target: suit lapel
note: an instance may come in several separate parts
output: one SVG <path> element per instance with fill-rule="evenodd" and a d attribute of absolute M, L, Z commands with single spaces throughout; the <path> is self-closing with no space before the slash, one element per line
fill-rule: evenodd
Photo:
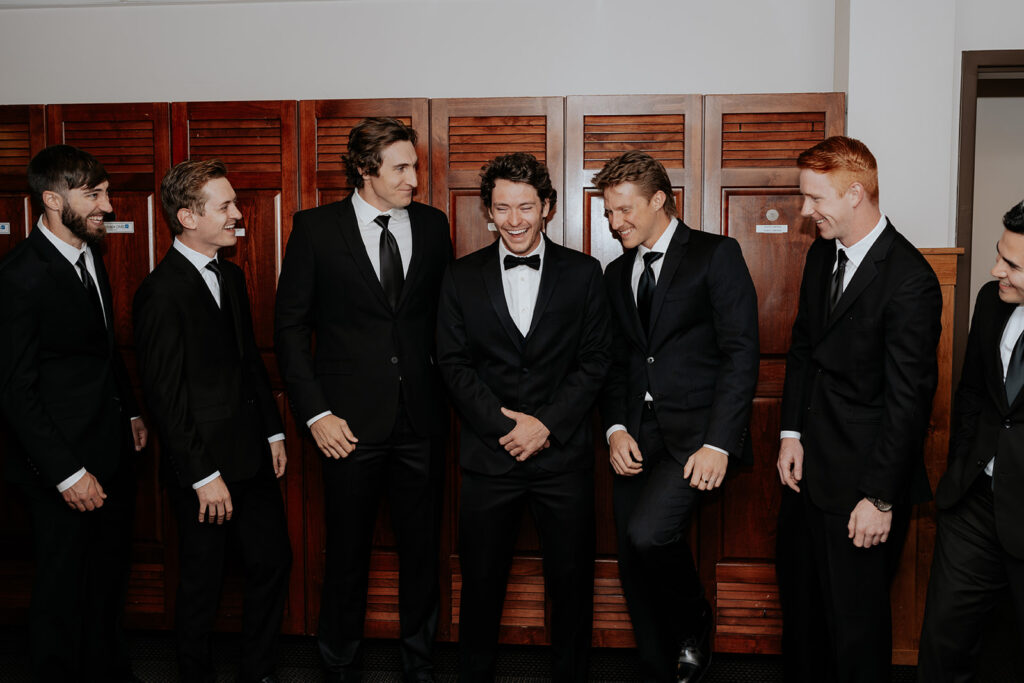
<path fill-rule="evenodd" d="M 482 277 L 492 306 L 503 328 L 520 350 L 524 343 L 525 339 L 510 315 L 505 297 L 498 255 L 498 241 L 495 241 L 488 249 L 486 257 L 482 262 Z"/>
<path fill-rule="evenodd" d="M 356 265 L 357 269 L 364 280 L 368 290 L 376 297 L 381 305 L 390 311 L 391 307 L 384 293 L 383 288 L 370 260 L 360 233 L 358 222 L 354 209 L 351 194 L 338 205 L 339 213 L 338 217 L 340 233 Z M 416 250 L 414 245 L 414 261 Z"/>
<path fill-rule="evenodd" d="M 92 251 L 94 266 L 97 276 L 97 286 L 100 293 L 104 314 L 106 318 L 105 322 L 107 331 L 108 341 L 112 349 L 114 342 L 114 324 L 112 294 L 107 273 L 103 259 L 97 248 Z"/>
<path fill-rule="evenodd" d="M 678 221 L 676 229 L 666 253 L 663 258 L 663 263 L 657 281 L 652 302 L 650 317 L 650 330 L 646 333 L 652 336 L 657 324 L 658 317 L 668 289 L 671 285 L 674 276 L 687 250 L 690 230 L 682 221 Z"/>
<path fill-rule="evenodd" d="M 407 208 L 409 215 L 412 244 L 412 252 L 398 304 L 399 310 L 415 288 L 415 278 L 418 278 L 425 257 L 424 252 L 427 247 L 424 231 L 416 229 L 416 216 L 418 212 L 413 209 L 415 205 L 411 204 Z"/>
<path fill-rule="evenodd" d="M 1007 399 L 1004 381 L 1004 373 L 1000 348 L 1003 334 L 1006 324 L 1016 308 L 1015 304 L 1008 304 L 1000 300 L 991 324 L 987 331 L 987 337 L 984 344 L 985 363 L 987 367 L 987 383 L 993 399 L 1000 408 L 1007 410 L 1021 401 L 1024 391 L 1020 392 L 1011 405 Z"/>
<path fill-rule="evenodd" d="M 563 262 L 555 246 L 544 235 L 543 239 L 546 241 L 544 260 L 542 264 L 541 278 L 529 329 L 526 338 L 530 338 L 549 303 L 553 294 L 556 290 L 561 273 Z"/>
<path fill-rule="evenodd" d="M 856 269 L 848 285 L 844 290 L 835 308 L 829 317 L 829 321 L 826 329 L 831 329 L 837 321 L 841 319 L 860 295 L 878 274 L 876 263 L 885 259 L 895 238 L 895 230 L 890 223 L 885 228 Z M 825 290 L 825 304 L 827 313 L 828 286 Z"/>
<path fill-rule="evenodd" d="M 646 333 L 642 328 L 632 287 L 631 278 L 632 273 L 638 253 L 636 247 L 626 252 L 621 262 L 622 266 L 620 276 L 619 294 L 623 297 L 622 307 L 629 321 L 626 330 L 638 347 L 646 348 Z"/>

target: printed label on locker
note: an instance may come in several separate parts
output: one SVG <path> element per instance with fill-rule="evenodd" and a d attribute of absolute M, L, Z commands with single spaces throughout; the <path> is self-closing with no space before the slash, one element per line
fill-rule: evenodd
<path fill-rule="evenodd" d="M 758 224 L 756 227 L 756 232 L 759 233 L 775 234 L 786 233 L 788 232 L 788 225 L 766 225 Z"/>
<path fill-rule="evenodd" d="M 8 222 L 0 222 L 0 235 L 11 235 L 11 224 Z"/>
<path fill-rule="evenodd" d="M 244 237 L 245 235 L 245 228 L 236 228 L 234 231 L 236 237 Z"/>
<path fill-rule="evenodd" d="M 104 222 L 107 234 L 134 234 L 134 221 L 117 221 L 115 222 Z"/>

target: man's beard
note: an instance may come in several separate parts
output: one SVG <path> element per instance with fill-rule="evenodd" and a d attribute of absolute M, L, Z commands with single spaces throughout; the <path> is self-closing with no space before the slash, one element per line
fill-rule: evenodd
<path fill-rule="evenodd" d="M 70 206 L 65 205 L 62 210 L 61 220 L 64 226 L 68 228 L 70 232 L 91 247 L 99 247 L 103 242 L 106 235 L 105 228 L 97 232 L 89 232 L 87 220 L 88 216 L 83 216 L 73 211 Z"/>

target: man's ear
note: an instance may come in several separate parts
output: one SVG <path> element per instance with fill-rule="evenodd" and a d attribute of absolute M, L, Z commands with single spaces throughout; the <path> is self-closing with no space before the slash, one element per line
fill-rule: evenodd
<path fill-rule="evenodd" d="M 666 200 L 666 196 L 664 192 L 658 189 L 652 196 L 650 201 L 653 209 L 657 211 L 661 210 L 664 206 Z"/>
<path fill-rule="evenodd" d="M 62 211 L 64 202 L 64 197 L 58 192 L 50 190 L 44 190 L 42 193 L 42 201 L 45 208 L 58 213 Z"/>
<path fill-rule="evenodd" d="M 863 201 L 866 195 L 863 185 L 859 182 L 853 182 L 848 188 L 846 193 L 849 197 L 850 205 L 855 208 Z"/>
<path fill-rule="evenodd" d="M 180 224 L 186 229 L 195 229 L 195 216 L 192 210 L 185 207 L 183 207 L 178 209 L 176 216 Z"/>

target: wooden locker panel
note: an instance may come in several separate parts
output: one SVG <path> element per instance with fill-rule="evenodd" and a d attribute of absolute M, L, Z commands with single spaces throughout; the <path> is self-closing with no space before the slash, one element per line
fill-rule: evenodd
<path fill-rule="evenodd" d="M 602 196 L 592 186 L 591 180 L 608 160 L 630 150 L 644 151 L 660 161 L 666 168 L 673 186 L 680 218 L 691 227 L 700 229 L 702 165 L 702 95 L 638 95 L 634 96 L 575 96 L 566 98 L 566 183 L 565 208 L 567 245 L 593 255 L 605 265 L 622 253 L 618 238 L 612 233 L 604 216 Z"/>
<path fill-rule="evenodd" d="M 218 158 L 224 162 L 243 217 L 236 229 L 239 236 L 235 248 L 222 250 L 219 255 L 239 265 L 245 273 L 257 344 L 271 377 L 272 386 L 284 421 L 289 462 L 286 475 L 281 481 L 293 558 L 282 632 L 303 633 L 307 631 L 304 581 L 305 551 L 303 515 L 305 497 L 303 440 L 286 404 L 273 351 L 273 318 L 276 287 L 284 246 L 284 229 L 298 205 L 298 164 L 297 109 L 295 101 L 254 101 L 250 102 L 175 102 L 171 106 L 173 162 Z M 224 628 L 237 628 L 241 602 L 241 572 L 229 570 L 217 624 Z M 159 235 L 158 260 L 171 247 L 172 238 L 166 230 Z"/>
<path fill-rule="evenodd" d="M 46 108 L 48 144 L 68 144 L 88 151 L 103 163 L 110 177 L 110 191 L 113 214 L 107 217 L 108 231 L 103 250 L 112 291 L 115 338 L 131 374 L 137 398 L 144 401 L 135 373 L 131 308 L 135 291 L 152 268 L 156 235 L 166 229 L 160 209 L 159 184 L 171 164 L 168 104 L 164 103 L 130 103 L 126 104 L 81 104 L 51 105 Z M 138 479 L 132 553 L 126 611 L 128 624 L 143 628 L 166 628 L 170 626 L 174 584 L 167 570 L 168 560 L 176 551 L 167 524 L 168 517 L 158 473 L 158 446 L 153 442 L 139 458 Z"/>
<path fill-rule="evenodd" d="M 421 98 L 400 99 L 312 100 L 299 102 L 299 136 L 302 209 L 343 200 L 352 190 L 347 181 L 341 155 L 346 153 L 350 129 L 366 117 L 385 116 L 396 118 L 417 131 L 416 151 L 420 161 L 417 170 L 418 188 L 414 198 L 429 204 L 429 101 Z M 386 497 L 381 502 L 374 534 L 369 582 L 366 633 L 370 637 L 397 637 L 399 633 L 398 612 L 398 560 L 390 518 L 390 507 Z M 320 459 L 324 457 L 311 441 L 307 439 L 303 441 L 305 465 L 305 476 L 311 484 L 306 491 L 306 541 L 307 631 L 316 632 L 323 580 L 325 543 L 324 506 Z M 291 232 L 290 216 L 286 223 L 286 236 Z"/>
<path fill-rule="evenodd" d="M 431 99 L 431 185 L 433 205 L 447 213 L 450 220 L 456 257 L 462 256 L 492 243 L 497 235 L 486 228 L 489 222 L 479 197 L 480 169 L 489 161 L 498 155 L 520 151 L 531 153 L 547 165 L 558 199 L 554 214 L 547 223 L 547 235 L 557 243 L 564 243 L 563 190 L 563 99 L 556 97 L 543 98 Z"/>
<path fill-rule="evenodd" d="M 0 106 L 0 260 L 27 236 L 34 223 L 36 212 L 32 206 L 27 181 L 27 166 L 32 157 L 45 146 L 45 118 L 43 105 Z M 31 590 L 31 523 L 29 513 L 17 487 L 5 481 L 0 481 L 0 559 L 0 604 L 4 605 L 0 620 L 25 623 Z M 0 463 L 8 451 L 7 441 L 10 437 L 0 422 Z"/>
<path fill-rule="evenodd" d="M 342 199 L 350 193 L 351 189 L 347 182 L 341 155 L 347 153 L 349 131 L 365 117 L 386 116 L 395 118 L 414 129 L 419 137 L 415 148 L 420 161 L 417 169 L 418 187 L 414 198 L 421 203 L 430 203 L 429 180 L 429 102 L 424 98 L 396 99 L 310 100 L 299 102 L 301 203 L 302 208 L 310 208 Z"/>
<path fill-rule="evenodd" d="M 721 490 L 709 498 L 700 515 L 699 565 L 708 595 L 716 600 L 716 649 L 726 651 L 779 652 L 781 631 L 776 607 L 764 601 L 777 598 L 774 575 L 776 523 L 781 493 L 776 466 L 779 437 L 779 417 L 787 351 L 796 310 L 806 250 L 817 235 L 816 226 L 799 214 L 802 202 L 795 162 L 799 153 L 831 135 L 841 134 L 844 129 L 844 96 L 840 93 L 710 96 L 704 97 L 704 157 L 703 230 L 733 236 L 740 244 L 757 291 L 761 356 L 760 374 L 750 424 L 755 463 L 731 473 Z"/>
<path fill-rule="evenodd" d="M 32 206 L 27 180 L 27 167 L 31 158 L 45 146 L 45 115 L 43 105 L 0 105 L 0 260 L 27 235 L 34 223 L 36 212 Z"/>

